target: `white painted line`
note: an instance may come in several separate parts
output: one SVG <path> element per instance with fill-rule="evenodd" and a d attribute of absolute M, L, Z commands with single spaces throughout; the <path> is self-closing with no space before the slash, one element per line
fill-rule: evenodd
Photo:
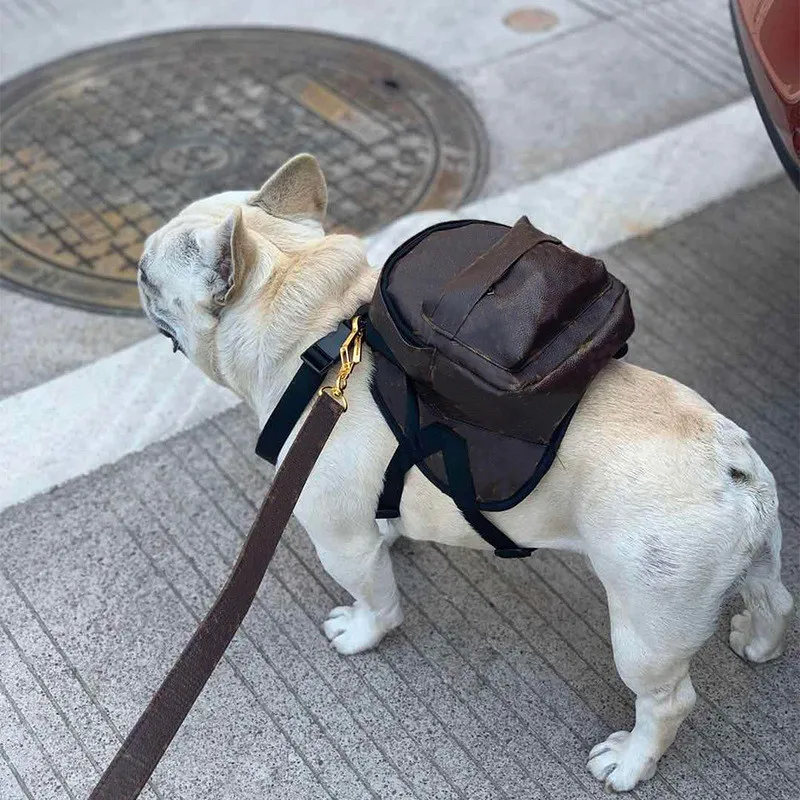
<path fill-rule="evenodd" d="M 478 217 L 511 223 L 526 213 L 534 224 L 582 252 L 596 252 L 633 237 L 661 228 L 710 204 L 775 177 L 782 171 L 752 101 L 748 99 L 558 173 L 462 208 L 459 212 L 443 211 L 419 212 L 397 221 L 367 243 L 371 262 L 380 265 L 395 246 L 423 227 L 443 219 Z M 185 360 L 173 354 L 164 337 L 156 336 L 66 375 L 0 402 L 0 509 L 22 501 L 176 433 L 236 404 L 236 397 L 209 381 Z"/>
<path fill-rule="evenodd" d="M 239 400 L 233 393 L 214 384 L 184 358 L 171 353 L 171 347 L 162 336 L 150 338 L 91 364 L 3 400 L 0 407 L 0 509 L 22 501 L 75 477 L 117 460 L 154 442 L 171 436 L 236 404 Z"/>
<path fill-rule="evenodd" d="M 438 221 L 455 218 L 486 218 L 512 225 L 523 214 L 538 228 L 554 235 L 576 250 L 596 253 L 628 239 L 665 227 L 715 202 L 778 176 L 782 170 L 752 99 L 748 98 L 653 136 L 606 153 L 575 166 L 462 207 L 458 212 L 438 210 L 411 214 L 390 224 L 367 248 L 373 264 L 382 264 L 393 249 L 419 230 Z"/>

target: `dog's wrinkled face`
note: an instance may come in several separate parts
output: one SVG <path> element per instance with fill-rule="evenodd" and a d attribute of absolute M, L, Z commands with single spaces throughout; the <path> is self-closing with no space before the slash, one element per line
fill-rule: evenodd
<path fill-rule="evenodd" d="M 143 309 L 161 333 L 172 340 L 173 348 L 182 352 L 212 376 L 211 352 L 214 333 L 224 309 L 236 300 L 249 271 L 255 264 L 280 255 L 283 239 L 296 242 L 321 237 L 327 195 L 324 178 L 315 159 L 305 153 L 288 161 L 256 192 L 225 192 L 193 203 L 148 238 L 139 264 L 138 283 Z"/>
<path fill-rule="evenodd" d="M 139 266 L 138 281 L 142 307 L 161 333 L 172 339 L 174 349 L 188 354 L 196 349 L 194 338 L 213 328 L 226 296 L 232 285 L 233 271 L 231 241 L 240 206 L 250 197 L 249 193 L 231 192 L 202 200 L 190 206 L 148 238 Z"/>

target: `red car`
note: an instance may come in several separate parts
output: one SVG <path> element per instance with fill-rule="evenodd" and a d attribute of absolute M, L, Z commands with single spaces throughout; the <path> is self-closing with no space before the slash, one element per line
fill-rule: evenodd
<path fill-rule="evenodd" d="M 730 0 L 734 29 L 745 72 L 762 118 L 775 148 L 786 170 L 796 187 L 800 191 L 800 2 L 796 0 Z"/>

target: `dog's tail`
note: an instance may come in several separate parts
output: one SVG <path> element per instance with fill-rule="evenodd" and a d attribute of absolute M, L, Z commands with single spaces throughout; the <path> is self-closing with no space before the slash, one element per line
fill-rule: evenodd
<path fill-rule="evenodd" d="M 770 471 L 752 446 L 747 433 L 730 420 L 720 418 L 717 426 L 718 462 L 724 471 L 724 481 L 728 487 L 727 496 L 735 502 L 744 523 L 742 530 L 744 539 L 741 543 L 745 551 L 754 554 L 770 543 L 775 527 L 778 518 L 778 501 L 776 484 Z M 780 538 L 776 546 L 780 552 Z"/>

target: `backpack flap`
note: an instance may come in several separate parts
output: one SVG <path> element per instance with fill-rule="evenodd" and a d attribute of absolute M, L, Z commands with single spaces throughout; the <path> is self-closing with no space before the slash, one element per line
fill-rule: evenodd
<path fill-rule="evenodd" d="M 422 312 L 424 317 L 435 331 L 451 340 L 458 337 L 459 332 L 479 301 L 488 296 L 496 294 L 496 287 L 515 266 L 521 257 L 535 246 L 546 241 L 558 244 L 557 240 L 535 229 L 524 216 L 508 232 L 464 270 L 458 273 L 440 288 L 438 297 L 433 303 L 431 297 L 423 300 Z"/>

